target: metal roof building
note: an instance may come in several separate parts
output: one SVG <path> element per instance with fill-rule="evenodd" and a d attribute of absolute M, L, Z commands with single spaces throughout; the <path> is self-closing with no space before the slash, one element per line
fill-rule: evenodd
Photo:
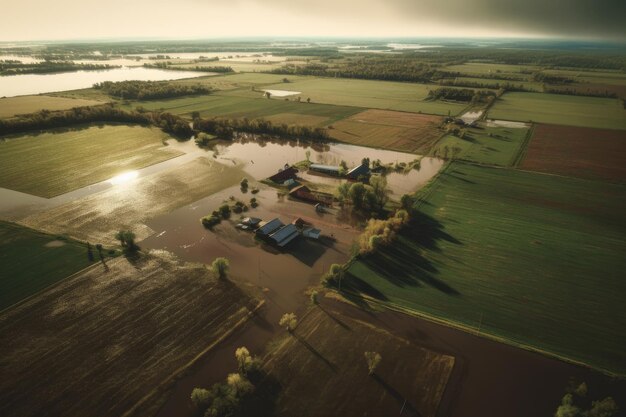
<path fill-rule="evenodd" d="M 261 224 L 261 226 L 256 230 L 256 234 L 263 236 L 268 236 L 275 232 L 279 229 L 284 226 L 280 219 L 276 218 L 272 220 Z"/>
<path fill-rule="evenodd" d="M 283 247 L 294 239 L 299 235 L 299 231 L 295 225 L 290 224 L 281 228 L 269 236 L 271 240 L 272 239 L 277 246 Z"/>

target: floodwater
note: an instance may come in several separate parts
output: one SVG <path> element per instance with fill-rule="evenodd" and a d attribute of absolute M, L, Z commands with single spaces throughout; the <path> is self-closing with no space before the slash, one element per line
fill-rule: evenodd
<path fill-rule="evenodd" d="M 486 120 L 485 125 L 488 127 L 493 127 L 516 128 L 528 128 L 531 126 L 528 124 L 523 122 L 519 122 L 500 120 Z"/>
<path fill-rule="evenodd" d="M 0 97 L 7 97 L 65 91 L 92 87 L 96 83 L 107 81 L 125 81 L 129 80 L 152 81 L 170 80 L 199 77 L 207 75 L 207 73 L 187 71 L 176 71 L 148 68 L 132 68 L 124 67 L 114 69 L 98 71 L 80 71 L 50 74 L 28 74 L 0 77 Z"/>
<path fill-rule="evenodd" d="M 460 119 L 464 121 L 466 124 L 470 124 L 478 120 L 482 115 L 484 111 L 483 110 L 479 110 L 477 111 L 469 111 L 460 116 Z"/>
<path fill-rule="evenodd" d="M 183 60 L 196 60 L 202 57 L 207 58 L 218 58 L 221 60 L 238 61 L 247 62 L 257 60 L 255 59 L 278 62 L 286 60 L 286 57 L 282 57 L 274 56 L 265 52 L 201 52 L 175 53 L 159 52 L 157 53 L 148 53 L 127 55 L 127 57 L 139 57 L 152 60 L 158 59 Z M 158 56 L 163 57 L 170 57 L 168 58 L 157 58 Z"/>
<path fill-rule="evenodd" d="M 31 56 L 19 55 L 0 55 L 0 61 L 7 60 L 18 61 L 25 64 L 31 64 L 43 62 L 45 61 L 43 59 L 35 58 Z"/>
<path fill-rule="evenodd" d="M 277 90 L 270 89 L 266 90 L 261 90 L 263 91 L 270 94 L 275 97 L 287 97 L 289 96 L 301 94 L 302 93 L 297 91 L 283 90 Z"/>

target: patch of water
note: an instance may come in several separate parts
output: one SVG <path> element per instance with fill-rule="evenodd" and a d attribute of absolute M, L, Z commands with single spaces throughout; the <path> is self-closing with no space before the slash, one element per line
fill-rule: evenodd
<path fill-rule="evenodd" d="M 125 67 L 116 69 L 92 71 L 80 71 L 50 74 L 28 74 L 0 77 L 0 97 L 10 97 L 24 95 L 29 95 L 72 90 L 92 87 L 96 83 L 107 81 L 125 81 L 129 80 L 150 81 L 157 81 L 199 77 L 207 75 L 206 73 L 187 71 L 176 71 L 147 68 L 131 68 Z"/>
<path fill-rule="evenodd" d="M 482 115 L 484 111 L 483 110 L 479 110 L 477 111 L 469 111 L 460 116 L 460 119 L 464 121 L 466 124 L 470 124 L 478 120 Z"/>
<path fill-rule="evenodd" d="M 277 90 L 269 89 L 267 90 L 261 90 L 266 93 L 270 93 L 272 96 L 277 97 L 287 97 L 289 96 L 301 94 L 302 93 L 297 91 L 283 90 Z"/>
<path fill-rule="evenodd" d="M 530 126 L 528 123 L 511 121 L 501 120 L 487 120 L 486 119 L 485 126 L 490 127 L 495 127 L 516 128 L 529 128 Z"/>

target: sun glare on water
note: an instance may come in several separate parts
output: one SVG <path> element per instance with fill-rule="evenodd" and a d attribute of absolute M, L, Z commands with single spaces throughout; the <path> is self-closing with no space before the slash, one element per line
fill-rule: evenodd
<path fill-rule="evenodd" d="M 138 176 L 138 172 L 136 171 L 130 171 L 118 175 L 114 177 L 112 177 L 109 181 L 110 184 L 114 185 L 118 185 L 127 183 L 137 178 Z"/>

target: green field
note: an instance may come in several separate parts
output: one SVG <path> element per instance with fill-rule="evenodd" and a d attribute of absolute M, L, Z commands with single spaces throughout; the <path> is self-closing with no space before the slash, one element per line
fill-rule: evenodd
<path fill-rule="evenodd" d="M 455 162 L 451 164 L 424 192 L 415 225 L 401 235 L 395 244 L 370 257 L 352 264 L 343 286 L 361 291 L 385 302 L 451 322 L 520 344 L 530 346 L 620 374 L 626 374 L 626 310 L 622 307 L 626 284 L 622 274 L 626 267 L 626 222 L 623 209 L 626 205 L 626 186 L 504 169 L 482 167 Z"/>
<path fill-rule="evenodd" d="M 18 97 L 0 98 L 0 118 L 9 118 L 21 114 L 26 114 L 36 112 L 44 109 L 52 111 L 57 110 L 65 110 L 75 107 L 88 106 L 102 104 L 102 102 L 93 100 L 76 99 L 60 97 L 46 96 L 20 96 Z"/>
<path fill-rule="evenodd" d="M 56 237 L 16 225 L 0 221 L 0 268 L 2 272 L 0 280 L 0 311 L 17 302 L 70 275 L 90 265 L 85 245 L 75 241 L 64 239 L 59 241 Z"/>
<path fill-rule="evenodd" d="M 270 119 L 274 122 L 283 122 L 289 124 L 308 124 L 312 122 L 314 126 L 324 126 L 357 113 L 363 110 L 355 107 L 337 106 L 310 103 L 297 103 L 293 101 L 273 100 L 262 98 L 260 93 L 256 93 L 258 98 L 250 98 L 215 94 L 203 96 L 188 97 L 156 101 L 134 102 L 124 107 L 128 109 L 140 106 L 150 110 L 157 110 L 161 109 L 179 115 L 190 116 L 192 112 L 198 111 L 202 117 L 248 118 L 250 119 L 261 118 Z M 303 115 L 301 119 L 293 115 Z M 313 119 L 309 116 L 318 116 Z M 284 119 L 280 115 L 284 115 Z"/>
<path fill-rule="evenodd" d="M 431 153 L 434 155 L 486 164 L 502 166 L 513 166 L 521 151 L 527 137 L 528 128 L 485 127 L 481 125 L 480 128 L 468 128 L 463 138 L 458 137 L 450 134 L 445 136 L 437 142 Z"/>
<path fill-rule="evenodd" d="M 498 99 L 488 114 L 489 118 L 496 119 L 518 121 L 530 121 L 544 123 L 564 125 L 616 129 L 626 129 L 626 110 L 617 99 L 535 93 L 513 93 L 505 94 Z"/>
<path fill-rule="evenodd" d="M 116 125 L 82 127 L 75 130 L 55 130 L 39 134 L 32 134 L 10 137 L 0 141 L 0 187 L 48 198 L 110 178 L 125 171 L 139 169 L 181 155 L 176 151 L 163 149 L 163 141 L 172 138 L 158 129 L 138 126 Z"/>
<path fill-rule="evenodd" d="M 305 100 L 309 98 L 315 103 L 323 103 L 337 105 L 394 110 L 442 115 L 450 114 L 455 115 L 462 111 L 467 106 L 463 104 L 439 101 L 424 101 L 429 91 L 438 87 L 423 84 L 381 81 L 349 79 L 300 77 L 286 76 L 291 82 L 263 86 L 264 89 L 288 90 L 301 92 L 300 96 Z M 247 90 L 228 91 L 228 94 L 249 96 L 263 93 Z M 278 97 L 274 100 L 285 100 Z M 291 96 L 290 100 L 297 96 Z M 257 74 L 246 74 L 252 76 Z M 280 75 L 280 79 L 285 77 Z"/>

